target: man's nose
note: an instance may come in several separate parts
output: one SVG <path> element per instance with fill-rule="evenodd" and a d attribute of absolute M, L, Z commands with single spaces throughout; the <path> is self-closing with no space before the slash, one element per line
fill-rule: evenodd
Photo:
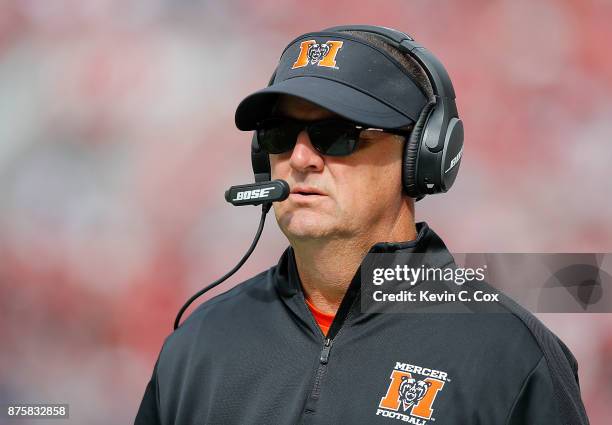
<path fill-rule="evenodd" d="M 322 156 L 313 146 L 306 130 L 302 130 L 297 137 L 296 144 L 292 152 L 290 159 L 290 163 L 291 167 L 300 172 L 314 172 L 321 171 L 324 165 L 324 161 Z"/>

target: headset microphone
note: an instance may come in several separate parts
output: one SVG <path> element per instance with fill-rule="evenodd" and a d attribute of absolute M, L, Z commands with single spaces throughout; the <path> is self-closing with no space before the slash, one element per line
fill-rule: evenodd
<path fill-rule="evenodd" d="M 174 330 L 178 328 L 182 316 L 186 309 L 199 297 L 208 291 L 212 289 L 233 275 L 247 260 L 254 250 L 257 244 L 263 230 L 266 216 L 272 205 L 272 202 L 277 202 L 285 200 L 289 196 L 290 190 L 288 183 L 281 179 L 270 181 L 263 181 L 245 185 L 233 186 L 225 192 L 225 199 L 229 202 L 236 206 L 247 205 L 262 205 L 262 211 L 258 228 L 253 241 L 245 254 L 235 267 L 222 277 L 196 293 L 182 306 L 177 315 L 174 322 Z"/>

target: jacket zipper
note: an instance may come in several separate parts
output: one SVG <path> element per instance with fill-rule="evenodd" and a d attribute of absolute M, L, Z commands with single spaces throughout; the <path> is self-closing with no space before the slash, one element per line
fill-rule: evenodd
<path fill-rule="evenodd" d="M 327 371 L 329 359 L 335 336 L 337 335 L 347 318 L 349 312 L 359 288 L 354 279 L 359 279 L 360 273 L 360 269 L 358 269 L 337 312 L 328 332 L 324 337 L 323 345 L 320 352 L 318 365 L 314 379 L 314 383 L 307 400 L 304 408 L 303 413 L 307 415 L 302 423 L 307 424 L 311 422 L 314 418 L 312 414 L 316 412 L 316 407 L 320 394 L 322 384 Z M 318 324 L 314 321 L 317 328 Z"/>
<path fill-rule="evenodd" d="M 327 366 L 330 353 L 333 343 L 333 339 L 327 337 L 324 341 L 320 354 L 318 367 L 315 376 L 314 383 L 305 407 L 305 413 L 314 413 L 315 409 L 315 405 L 320 395 L 321 384 L 327 370 Z"/>
<path fill-rule="evenodd" d="M 321 364 L 327 364 L 331 348 L 333 341 L 331 338 L 326 338 L 321 352 L 320 361 Z"/>
<path fill-rule="evenodd" d="M 323 345 L 320 356 L 320 363 L 318 367 L 314 385 L 311 394 L 311 398 L 318 399 L 320 391 L 321 381 L 326 371 L 330 352 L 333 342 L 332 338 L 326 338 Z"/>

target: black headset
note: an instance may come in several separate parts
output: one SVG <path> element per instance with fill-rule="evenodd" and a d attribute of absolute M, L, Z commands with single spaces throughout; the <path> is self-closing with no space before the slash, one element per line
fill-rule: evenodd
<path fill-rule="evenodd" d="M 433 89 L 434 97 L 423 109 L 404 147 L 402 182 L 406 194 L 418 200 L 422 199 L 425 195 L 446 192 L 453 184 L 457 175 L 462 155 L 464 134 L 462 122 L 459 118 L 452 83 L 446 70 L 440 61 L 430 52 L 405 33 L 390 28 L 366 25 L 351 25 L 326 28 L 324 32 L 334 32 L 357 31 L 375 34 L 384 38 L 399 51 L 409 55 L 418 62 L 425 72 Z M 255 130 L 251 146 L 251 161 L 256 183 L 272 179 L 268 154 L 260 148 Z M 274 82 L 276 69 L 267 85 L 269 86 Z"/>

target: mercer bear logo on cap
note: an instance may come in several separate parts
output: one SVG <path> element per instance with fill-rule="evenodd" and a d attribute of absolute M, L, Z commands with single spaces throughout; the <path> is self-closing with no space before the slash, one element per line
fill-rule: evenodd
<path fill-rule="evenodd" d="M 342 41 L 331 40 L 324 43 L 318 43 L 314 40 L 308 40 L 300 43 L 300 51 L 298 57 L 294 63 L 292 69 L 300 68 L 309 65 L 313 65 L 337 69 L 336 62 L 336 56 L 343 45 Z"/>

